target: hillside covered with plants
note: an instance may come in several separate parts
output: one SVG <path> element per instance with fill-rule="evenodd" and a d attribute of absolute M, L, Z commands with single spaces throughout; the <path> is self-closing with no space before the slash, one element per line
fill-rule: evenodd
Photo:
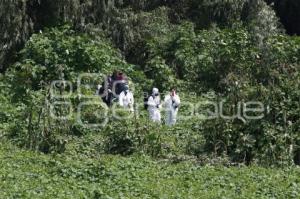
<path fill-rule="evenodd" d="M 0 1 L 0 191 L 3 198 L 244 198 L 300 198 L 299 170 L 300 158 L 300 49 L 299 25 L 300 2 L 289 0 L 278 2 L 258 0 L 164 0 L 72 0 L 68 1 L 54 0 L 19 0 L 15 1 Z M 170 127 L 150 122 L 144 106 L 144 93 L 149 91 L 156 86 L 164 95 L 172 87 L 176 87 L 181 98 L 177 125 Z M 128 75 L 130 87 L 133 88 L 136 106 L 134 114 L 121 108 L 114 109 L 108 108 L 95 93 L 98 84 L 116 69 Z"/>

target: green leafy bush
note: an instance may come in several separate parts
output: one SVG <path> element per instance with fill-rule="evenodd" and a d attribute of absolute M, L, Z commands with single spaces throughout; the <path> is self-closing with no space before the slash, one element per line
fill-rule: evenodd
<path fill-rule="evenodd" d="M 15 84 L 25 80 L 26 84 L 24 86 L 34 89 L 40 89 L 42 83 L 50 84 L 54 80 L 68 80 L 75 83 L 80 73 L 98 73 L 107 74 L 115 69 L 119 69 L 125 72 L 129 72 L 133 70 L 132 66 L 126 63 L 122 60 L 120 55 L 105 38 L 93 37 L 86 34 L 76 34 L 69 26 L 60 28 L 53 28 L 41 34 L 34 34 L 26 44 L 25 48 L 20 53 L 18 62 L 10 69 L 14 79 L 12 80 Z"/>
<path fill-rule="evenodd" d="M 51 29 L 43 33 L 33 35 L 19 55 L 19 61 L 11 67 L 1 79 L 1 85 L 5 88 L 1 92 L 1 100 L 3 100 L 3 105 L 1 109 L 1 113 L 4 125 L 0 126 L 4 129 L 6 134 L 20 145 L 31 149 L 46 152 L 56 151 L 63 152 L 69 134 L 78 133 L 75 129 L 76 123 L 76 114 L 78 103 L 89 100 L 78 95 L 94 95 L 97 83 L 102 80 L 81 80 L 85 83 L 94 85 L 91 89 L 81 88 L 81 93 L 77 92 L 77 80 L 82 73 L 96 73 L 103 79 L 100 74 L 108 74 L 117 68 L 127 73 L 133 71 L 133 67 L 122 60 L 120 55 L 105 38 L 97 39 L 85 34 L 76 34 L 69 26 Z M 53 93 L 52 81 L 57 80 L 69 81 L 73 84 L 72 89 L 64 85 L 60 85 L 56 94 L 60 96 L 72 92 L 69 98 L 63 97 L 58 99 L 52 95 Z M 83 116 L 93 124 L 94 109 L 84 109 Z M 69 103 L 73 108 L 67 106 L 54 106 L 55 102 Z M 136 71 L 137 79 L 143 77 Z M 94 99 L 94 102 L 100 103 L 100 98 Z M 56 119 L 61 117 L 70 115 L 65 119 Z M 72 110 L 69 114 L 69 108 Z"/>
<path fill-rule="evenodd" d="M 264 118 L 253 120 L 247 120 L 239 118 L 229 120 L 223 119 L 208 120 L 204 124 L 203 132 L 206 138 L 206 143 L 209 151 L 217 153 L 225 153 L 235 160 L 249 163 L 257 161 L 263 164 L 277 164 L 282 165 L 289 164 L 293 162 L 299 162 L 299 106 L 299 82 L 300 78 L 299 73 L 299 50 L 300 44 L 298 38 L 288 38 L 281 36 L 269 39 L 268 46 L 264 52 L 259 53 L 261 57 L 248 70 L 246 69 L 249 79 L 239 77 L 244 77 L 243 73 L 239 75 L 237 84 L 230 84 L 226 86 L 231 92 L 226 95 L 226 102 L 230 106 L 225 106 L 223 112 L 227 115 L 231 115 L 235 113 L 238 102 L 261 102 L 264 106 Z M 236 73 L 231 75 L 237 76 Z"/>
<path fill-rule="evenodd" d="M 160 127 L 155 126 L 155 124 L 151 124 L 145 121 L 141 120 L 127 120 L 125 121 L 115 121 L 111 124 L 107 125 L 104 131 L 106 136 L 106 152 L 108 153 L 125 155 L 129 155 L 133 153 L 143 153 L 148 154 L 153 156 L 157 156 L 161 154 L 162 150 L 161 133 L 159 133 Z"/>

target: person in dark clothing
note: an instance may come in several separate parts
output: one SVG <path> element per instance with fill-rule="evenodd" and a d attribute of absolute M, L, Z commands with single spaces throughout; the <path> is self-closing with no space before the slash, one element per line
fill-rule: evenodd
<path fill-rule="evenodd" d="M 116 70 L 115 70 L 112 75 L 106 77 L 105 83 L 104 81 L 101 86 L 100 85 L 97 92 L 99 96 L 100 94 L 103 101 L 103 102 L 107 104 L 107 106 L 111 107 L 114 99 L 118 99 L 118 97 L 125 89 L 127 85 L 128 87 L 128 80 L 125 74 Z"/>

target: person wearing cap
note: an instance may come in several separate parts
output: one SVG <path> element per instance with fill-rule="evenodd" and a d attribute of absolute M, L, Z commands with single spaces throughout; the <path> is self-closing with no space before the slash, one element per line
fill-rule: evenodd
<path fill-rule="evenodd" d="M 160 108 L 161 104 L 160 99 L 159 89 L 153 87 L 152 94 L 148 99 L 147 103 L 148 107 L 148 110 L 150 118 L 151 121 L 160 123 L 161 121 L 161 117 Z"/>
<path fill-rule="evenodd" d="M 133 93 L 129 90 L 129 86 L 127 85 L 125 85 L 124 89 L 125 90 L 121 92 L 119 96 L 119 105 L 122 107 L 130 109 L 130 111 L 134 111 L 134 100 Z"/>
<path fill-rule="evenodd" d="M 173 88 L 172 87 L 169 94 L 165 96 L 164 102 L 164 106 L 166 111 L 165 110 L 166 116 L 166 125 L 171 126 L 175 125 L 177 120 L 176 120 L 179 107 L 180 103 L 180 98 L 177 94 L 175 89 Z"/>

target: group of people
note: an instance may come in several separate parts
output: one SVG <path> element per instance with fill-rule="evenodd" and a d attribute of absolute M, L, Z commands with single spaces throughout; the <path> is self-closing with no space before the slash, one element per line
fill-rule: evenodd
<path fill-rule="evenodd" d="M 127 77 L 121 72 L 115 71 L 111 76 L 107 77 L 106 81 L 101 84 L 103 85 L 98 85 L 97 95 L 101 95 L 102 100 L 110 107 L 114 103 L 112 102 L 117 102 L 120 106 L 130 110 L 134 112 L 134 94 L 130 91 Z M 170 126 L 175 125 L 178 111 L 180 104 L 180 99 L 176 92 L 174 88 L 171 89 L 169 94 L 166 95 L 163 102 L 161 102 L 160 92 L 158 88 L 153 88 L 151 95 L 147 96 L 147 98 L 145 102 L 145 106 L 149 113 L 150 120 L 154 122 L 161 123 L 161 111 L 164 107 L 166 114 L 166 124 Z"/>
<path fill-rule="evenodd" d="M 129 88 L 128 79 L 124 73 L 118 71 L 114 71 L 112 75 L 107 77 L 105 81 L 101 84 L 103 85 L 98 85 L 97 94 L 101 96 L 102 100 L 107 104 L 107 106 L 111 107 L 113 103 L 117 100 L 119 100 L 120 104 L 122 100 L 122 106 L 126 105 L 124 106 L 132 105 L 132 109 L 133 107 L 133 103 L 134 103 L 133 99 L 133 95 L 129 90 Z"/>
<path fill-rule="evenodd" d="M 151 121 L 160 123 L 161 121 L 161 108 L 165 108 L 166 116 L 166 124 L 169 126 L 175 125 L 177 120 L 176 121 L 178 111 L 180 104 L 180 98 L 177 94 L 175 89 L 173 87 L 170 91 L 170 93 L 165 96 L 163 103 L 161 103 L 159 89 L 155 88 L 153 88 L 151 96 L 148 99 L 146 103 L 147 103 L 150 119 Z"/>

